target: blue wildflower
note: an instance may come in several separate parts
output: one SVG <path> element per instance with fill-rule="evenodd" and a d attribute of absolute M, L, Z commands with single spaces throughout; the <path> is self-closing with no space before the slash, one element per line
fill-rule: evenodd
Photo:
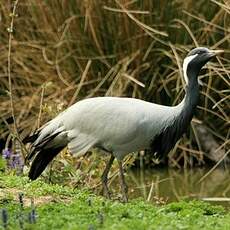
<path fill-rule="evenodd" d="M 5 159 L 10 159 L 12 154 L 11 150 L 7 148 L 5 148 L 2 152 L 2 157 Z"/>
<path fill-rule="evenodd" d="M 15 169 L 16 169 L 19 174 L 23 172 L 23 167 L 24 165 L 21 155 L 17 154 L 13 154 L 11 158 L 10 164 L 10 168 Z"/>
<path fill-rule="evenodd" d="M 2 209 L 2 218 L 3 228 L 6 229 L 7 229 L 8 221 L 8 217 L 7 210 L 6 209 Z"/>

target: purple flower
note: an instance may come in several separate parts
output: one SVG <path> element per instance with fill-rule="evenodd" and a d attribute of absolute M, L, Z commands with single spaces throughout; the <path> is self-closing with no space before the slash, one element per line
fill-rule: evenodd
<path fill-rule="evenodd" d="M 13 169 L 17 169 L 19 174 L 22 173 L 24 164 L 22 158 L 19 154 L 13 154 L 11 158 L 10 167 Z"/>
<path fill-rule="evenodd" d="M 21 209 L 22 211 L 24 207 L 24 203 L 23 198 L 24 194 L 23 193 L 19 193 L 19 201 Z"/>
<path fill-rule="evenodd" d="M 7 211 L 6 209 L 2 209 L 2 221 L 4 229 L 7 229 L 8 220 L 8 216 Z"/>
<path fill-rule="evenodd" d="M 2 152 L 2 157 L 5 159 L 10 159 L 10 158 L 12 154 L 11 150 L 7 148 L 5 148 Z"/>
<path fill-rule="evenodd" d="M 18 174 L 21 174 L 23 172 L 24 162 L 20 151 L 12 152 L 12 150 L 8 148 L 5 148 L 2 152 L 2 158 L 6 160 L 7 168 L 10 169 L 16 170 L 17 175 Z"/>
<path fill-rule="evenodd" d="M 35 224 L 36 222 L 36 212 L 34 208 L 30 211 L 32 212 L 29 212 L 29 219 L 28 217 L 29 220 L 30 225 L 31 224 Z"/>

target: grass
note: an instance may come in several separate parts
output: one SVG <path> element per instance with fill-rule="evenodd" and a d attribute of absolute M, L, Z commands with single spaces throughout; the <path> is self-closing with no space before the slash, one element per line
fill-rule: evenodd
<path fill-rule="evenodd" d="M 29 2 L 19 0 L 15 10 L 10 3 L 0 3 L 1 25 L 0 35 L 2 43 L 0 61 L 0 99 L 1 103 L 0 110 L 1 119 L 0 126 L 0 137 L 4 139 L 14 139 L 19 134 L 22 138 L 36 128 L 76 101 L 88 97 L 108 95 L 113 96 L 126 96 L 144 99 L 148 101 L 169 105 L 177 105 L 183 96 L 182 59 L 193 46 L 207 46 L 211 48 L 221 48 L 225 50 L 225 55 L 209 65 L 206 72 L 201 77 L 204 83 L 200 102 L 196 116 L 196 120 L 192 124 L 192 129 L 169 156 L 169 165 L 174 166 L 192 167 L 196 164 L 204 164 L 204 151 L 195 122 L 200 123 L 208 129 L 217 141 L 221 151 L 228 149 L 229 143 L 229 130 L 227 129 L 229 121 L 229 107 L 228 102 L 230 65 L 228 56 L 229 52 L 229 12 L 227 4 L 223 2 L 201 0 L 195 3 L 191 0 L 184 2 L 179 0 L 169 1 L 165 0 L 160 2 L 151 0 L 143 1 L 109 1 L 101 0 L 99 5 L 97 0 L 87 1 L 72 1 L 59 0 L 55 1 Z M 14 128 L 10 125 L 14 119 Z"/>
<path fill-rule="evenodd" d="M 12 176 L 1 174 L 0 179 L 1 192 L 0 195 L 0 208 L 7 210 L 8 216 L 8 229 L 20 229 L 19 221 L 21 221 L 24 229 L 198 229 L 202 228 L 207 229 L 230 229 L 230 214 L 219 206 L 213 206 L 207 203 L 199 201 L 182 201 L 160 206 L 148 203 L 141 200 L 132 200 L 127 204 L 123 204 L 117 201 L 109 201 L 100 196 L 96 196 L 87 191 L 74 189 L 57 185 L 46 184 L 40 180 L 30 183 L 26 177 Z M 34 200 L 36 215 L 36 223 L 32 224 L 28 223 L 28 213 L 31 211 L 30 202 L 27 202 L 32 196 Z M 24 195 L 24 208 L 21 210 L 17 195 L 21 191 Z"/>

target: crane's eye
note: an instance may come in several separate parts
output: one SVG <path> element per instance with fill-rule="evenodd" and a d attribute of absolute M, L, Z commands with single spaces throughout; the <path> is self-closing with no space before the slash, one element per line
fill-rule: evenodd
<path fill-rule="evenodd" d="M 196 53 L 199 54 L 203 54 L 205 52 L 201 50 L 200 50 Z"/>

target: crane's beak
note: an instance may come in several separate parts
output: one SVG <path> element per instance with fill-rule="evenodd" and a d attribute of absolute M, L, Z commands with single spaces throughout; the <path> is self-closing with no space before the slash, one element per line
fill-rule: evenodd
<path fill-rule="evenodd" d="M 214 57 L 222 53 L 224 53 L 224 50 L 209 50 L 208 54 L 207 52 L 207 57 L 208 59 L 206 60 L 209 60 Z M 202 86 L 204 85 L 202 81 L 199 79 L 198 80 L 198 84 Z"/>
<path fill-rule="evenodd" d="M 210 54 L 212 57 L 218 55 L 225 52 L 223 51 L 225 50 L 210 50 Z"/>

